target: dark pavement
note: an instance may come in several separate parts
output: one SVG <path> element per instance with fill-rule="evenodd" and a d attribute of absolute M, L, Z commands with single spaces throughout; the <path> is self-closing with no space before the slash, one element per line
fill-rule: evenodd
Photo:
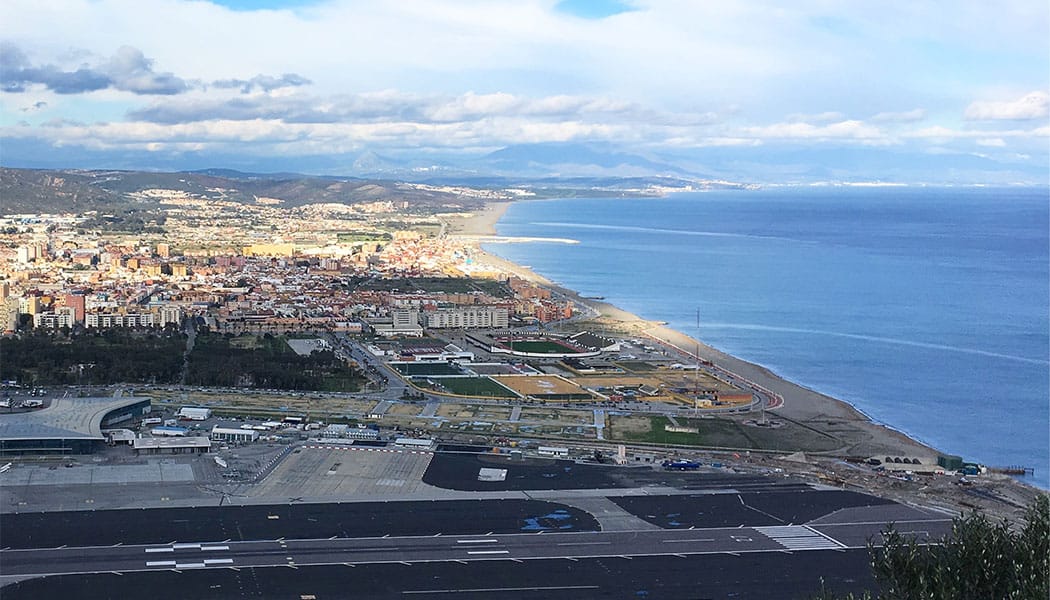
<path fill-rule="evenodd" d="M 600 528 L 593 516 L 578 509 L 545 501 L 507 499 L 495 500 L 418 501 L 206 507 L 139 510 L 117 510 L 0 514 L 0 544 L 4 548 L 45 548 L 63 546 L 105 546 L 118 543 L 131 544 L 233 540 L 313 539 L 333 537 L 363 537 L 453 534 L 515 533 L 542 529 L 568 531 L 595 531 Z"/>

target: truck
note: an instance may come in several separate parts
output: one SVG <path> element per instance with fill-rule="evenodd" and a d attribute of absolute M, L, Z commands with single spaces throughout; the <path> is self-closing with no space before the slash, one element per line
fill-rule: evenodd
<path fill-rule="evenodd" d="M 662 467 L 668 470 L 677 470 L 681 471 L 692 470 L 697 470 L 701 467 L 701 463 L 695 461 L 683 460 L 666 460 L 662 462 Z"/>

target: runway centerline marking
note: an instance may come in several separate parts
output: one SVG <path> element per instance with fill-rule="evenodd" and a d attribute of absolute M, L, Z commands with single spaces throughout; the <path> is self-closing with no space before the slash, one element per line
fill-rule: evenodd
<path fill-rule="evenodd" d="M 423 594 L 456 594 L 486 592 L 509 592 L 532 591 L 574 590 L 599 589 L 598 585 L 580 585 L 578 586 L 555 586 L 533 587 L 495 588 L 451 589 L 429 590 L 410 590 L 402 591 L 402 595 Z"/>
<path fill-rule="evenodd" d="M 462 544 L 471 544 L 494 543 L 498 543 L 499 540 L 494 538 L 483 538 L 485 539 L 463 540 L 457 540 L 457 543 Z"/>
<path fill-rule="evenodd" d="M 174 547 L 161 547 L 159 548 L 146 548 L 145 551 L 147 553 L 163 553 L 174 552 Z"/>
<path fill-rule="evenodd" d="M 144 564 L 148 567 L 159 567 L 174 566 L 176 565 L 176 561 L 148 561 Z"/>
<path fill-rule="evenodd" d="M 468 551 L 467 554 L 470 555 L 482 555 L 505 554 L 509 554 L 509 550 L 480 550 L 476 551 Z"/>
<path fill-rule="evenodd" d="M 611 545 L 613 542 L 565 542 L 563 543 L 558 543 L 557 546 L 577 546 L 600 545 Z"/>
<path fill-rule="evenodd" d="M 693 539 L 683 539 L 661 540 L 665 543 L 683 543 L 706 542 L 712 542 L 716 540 L 713 538 L 695 538 Z"/>

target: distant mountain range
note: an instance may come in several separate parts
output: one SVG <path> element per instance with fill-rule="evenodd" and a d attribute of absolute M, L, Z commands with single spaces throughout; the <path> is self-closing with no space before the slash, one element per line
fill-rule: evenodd
<path fill-rule="evenodd" d="M 1019 160 L 1013 163 L 1005 163 L 975 154 L 952 153 L 934 154 L 875 148 L 794 149 L 761 146 L 696 148 L 671 151 L 634 152 L 606 144 L 541 143 L 509 146 L 478 157 L 447 157 L 422 161 L 416 157 L 400 157 L 366 152 L 353 160 L 347 173 L 359 176 L 390 177 L 413 181 L 468 179 L 479 177 L 501 177 L 510 179 L 655 177 L 696 182 L 722 181 L 755 184 L 789 184 L 881 182 L 947 184 L 1009 184 L 1016 183 L 1047 184 L 1047 171 L 1045 165 Z"/>
<path fill-rule="evenodd" d="M 0 213 L 7 214 L 144 210 L 160 209 L 166 192 L 179 192 L 191 198 L 252 204 L 277 200 L 284 208 L 319 203 L 353 204 L 392 200 L 409 203 L 406 212 L 429 213 L 475 208 L 493 194 L 513 197 L 507 189 L 525 190 L 538 197 L 653 195 L 665 190 L 707 187 L 733 188 L 742 186 L 726 183 L 701 184 L 694 181 L 669 177 L 576 177 L 530 178 L 474 175 L 461 172 L 432 171 L 410 183 L 392 179 L 316 176 L 293 173 L 252 173 L 220 168 L 175 172 L 51 169 L 17 169 L 0 167 Z M 466 193 L 453 187 L 478 189 L 480 193 Z"/>
<path fill-rule="evenodd" d="M 802 148 L 777 144 L 709 147 L 647 149 L 601 142 L 585 143 L 565 142 L 510 145 L 487 153 L 466 154 L 459 151 L 426 151 L 376 147 L 353 153 L 282 157 L 227 154 L 206 151 L 171 154 L 77 148 L 58 148 L 43 143 L 20 139 L 4 139 L 4 167 L 148 170 L 172 172 L 191 171 L 242 180 L 249 173 L 267 173 L 266 178 L 327 177 L 416 182 L 526 181 L 543 180 L 604 179 L 606 184 L 626 178 L 654 179 L 704 186 L 713 181 L 747 184 L 791 184 L 881 182 L 920 184 L 1048 184 L 1046 161 L 1020 154 L 995 158 L 978 153 L 922 152 L 904 147 L 862 146 Z"/>
<path fill-rule="evenodd" d="M 354 204 L 388 200 L 408 201 L 410 205 L 409 211 L 432 212 L 456 205 L 468 209 L 481 203 L 479 199 L 463 197 L 437 190 L 407 188 L 395 182 L 348 178 L 315 177 L 296 174 L 252 174 L 223 169 L 210 169 L 193 172 L 175 172 L 46 170 L 0 168 L 0 207 L 4 214 L 137 210 L 150 210 L 160 207 L 160 196 L 150 190 L 172 190 L 195 198 L 252 204 L 262 199 L 278 199 L 284 207 L 318 203 Z"/>

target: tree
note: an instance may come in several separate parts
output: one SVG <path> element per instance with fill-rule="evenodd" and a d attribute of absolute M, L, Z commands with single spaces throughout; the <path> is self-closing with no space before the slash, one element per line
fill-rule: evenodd
<path fill-rule="evenodd" d="M 873 572 L 880 591 L 877 597 L 868 592 L 859 597 L 850 594 L 844 598 L 852 600 L 877 598 L 881 600 L 951 600 L 969 598 L 984 598 L 1000 600 L 1032 600 L 1050 598 L 1050 497 L 1042 493 L 1025 512 L 1024 527 L 1019 530 L 1012 529 L 1005 521 L 994 523 L 985 516 L 976 512 L 954 519 L 951 534 L 937 544 L 922 545 L 913 537 L 895 531 L 892 527 L 883 534 L 884 540 L 882 549 L 871 546 Z M 828 600 L 841 597 L 824 591 L 818 598 Z"/>

